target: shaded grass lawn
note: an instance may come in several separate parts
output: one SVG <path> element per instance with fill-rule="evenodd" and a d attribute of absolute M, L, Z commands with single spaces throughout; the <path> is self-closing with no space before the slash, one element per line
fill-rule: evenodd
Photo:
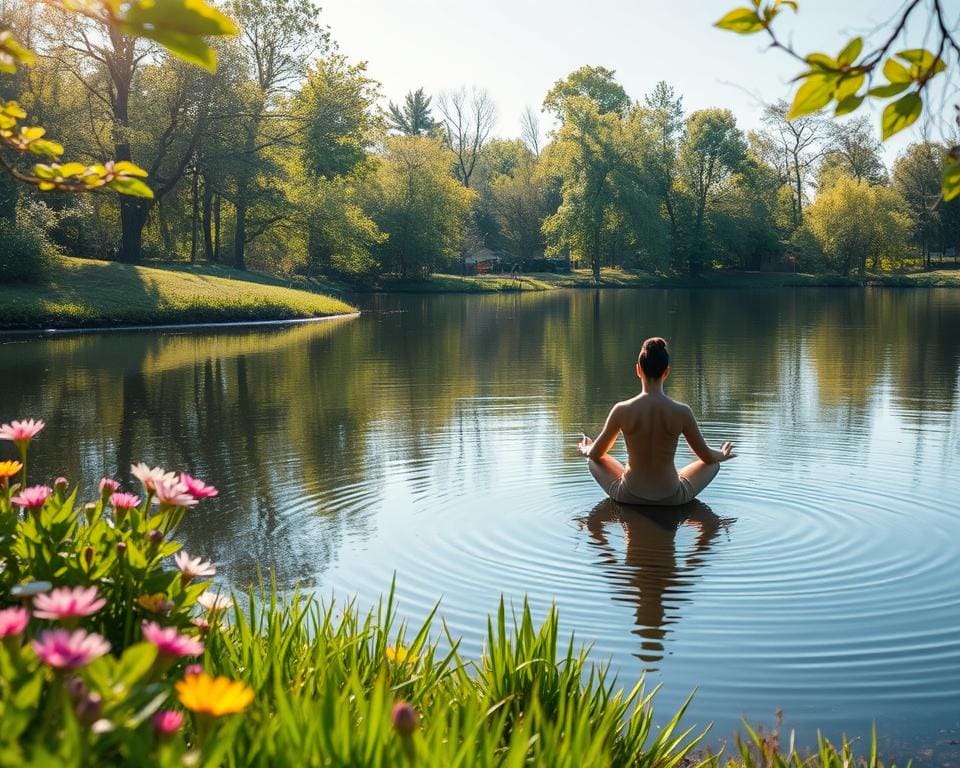
<path fill-rule="evenodd" d="M 182 265 L 133 266 L 103 261 L 65 257 L 52 261 L 47 281 L 37 284 L 0 284 L 0 329 L 104 327 L 109 326 L 301 319 L 355 312 L 353 307 L 338 299 L 314 291 L 290 288 L 282 281 L 261 273 L 247 273 L 223 267 L 193 267 Z"/>
<path fill-rule="evenodd" d="M 868 274 L 863 278 L 824 274 L 744 272 L 736 271 L 720 271 L 709 273 L 697 278 L 629 272 L 605 267 L 601 272 L 599 287 L 610 288 L 765 288 L 788 287 L 852 287 L 875 286 L 902 287 L 960 287 L 960 270 L 944 270 L 899 274 Z M 401 292 L 418 293 L 468 293 L 542 291 L 563 288 L 597 288 L 591 270 L 574 270 L 569 273 L 531 273 L 515 278 L 500 275 L 466 276 L 435 274 L 425 279 L 405 282 L 383 279 L 369 290 L 393 293 Z"/>

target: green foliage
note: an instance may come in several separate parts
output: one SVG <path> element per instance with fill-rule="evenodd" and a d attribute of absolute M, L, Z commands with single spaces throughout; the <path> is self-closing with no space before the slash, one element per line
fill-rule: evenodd
<path fill-rule="evenodd" d="M 388 122 L 391 129 L 404 135 L 413 136 L 428 136 L 438 127 L 431 113 L 431 105 L 432 97 L 426 95 L 422 87 L 414 91 L 408 91 L 401 106 L 390 102 L 388 106 Z"/>
<path fill-rule="evenodd" d="M 583 66 L 555 83 L 544 99 L 543 108 L 561 119 L 566 115 L 568 99 L 576 97 L 584 97 L 594 102 L 597 110 L 600 114 L 612 113 L 625 114 L 631 103 L 629 98 L 622 86 L 616 80 L 614 71 L 601 66 Z"/>
<path fill-rule="evenodd" d="M 807 208 L 806 225 L 817 240 L 829 265 L 846 276 L 854 269 L 863 276 L 868 266 L 875 270 L 899 267 L 907 248 L 911 226 L 902 198 L 890 189 L 872 186 L 845 176 L 840 176 L 831 187 L 821 190 L 816 200 Z"/>
<path fill-rule="evenodd" d="M 48 265 L 50 245 L 47 239 L 43 224 L 26 215 L 21 214 L 16 220 L 0 218 L 0 282 L 18 282 L 35 283 L 40 281 L 46 276 Z"/>
<path fill-rule="evenodd" d="M 379 96 L 379 84 L 367 77 L 365 63 L 351 65 L 344 56 L 334 55 L 318 61 L 308 72 L 306 82 L 298 95 L 298 109 L 306 125 L 304 140 L 304 156 L 310 173 L 327 179 L 349 173 L 366 159 L 367 152 L 378 136 L 381 126 L 373 109 Z"/>
<path fill-rule="evenodd" d="M 398 136 L 385 139 L 383 154 L 371 179 L 370 188 L 364 192 L 366 199 L 365 208 L 387 238 L 375 251 L 385 272 L 397 273 L 403 278 L 425 275 L 456 257 L 475 194 L 451 177 L 448 150 L 435 139 Z"/>

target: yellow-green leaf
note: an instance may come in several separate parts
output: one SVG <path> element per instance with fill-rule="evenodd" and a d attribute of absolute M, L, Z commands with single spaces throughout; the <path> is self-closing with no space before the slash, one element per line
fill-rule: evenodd
<path fill-rule="evenodd" d="M 31 142 L 29 146 L 30 152 L 37 155 L 41 155 L 55 159 L 63 154 L 64 150 L 63 146 L 57 142 L 45 139 L 39 139 Z"/>
<path fill-rule="evenodd" d="M 719 20 L 713 26 L 741 34 L 750 34 L 755 33 L 763 29 L 764 25 L 756 11 L 749 8 L 737 8 L 727 13 Z"/>
<path fill-rule="evenodd" d="M 45 129 L 39 126 L 31 126 L 29 127 L 25 126 L 20 129 L 20 135 L 22 139 L 28 142 L 31 142 L 41 138 L 46 133 Z"/>
<path fill-rule="evenodd" d="M 835 93 L 835 97 L 839 102 L 854 94 L 858 91 L 865 81 L 865 76 L 862 74 L 855 74 L 842 77 L 839 82 Z"/>
<path fill-rule="evenodd" d="M 790 119 L 815 112 L 824 107 L 832 98 L 836 88 L 837 76 L 829 74 L 815 74 L 808 77 L 798 90 L 786 117 Z"/>
<path fill-rule="evenodd" d="M 152 190 L 143 182 L 138 179 L 126 177 L 118 177 L 111 181 L 108 186 L 115 191 L 121 194 L 138 197 L 149 198 L 155 197 Z"/>
<path fill-rule="evenodd" d="M 893 83 L 872 88 L 867 92 L 871 96 L 882 98 L 888 98 L 897 95 L 905 90 L 909 87 L 910 83 Z"/>
<path fill-rule="evenodd" d="M 806 61 L 813 66 L 822 70 L 834 70 L 838 68 L 838 62 L 826 54 L 814 52 L 810 54 L 806 57 Z"/>
<path fill-rule="evenodd" d="M 862 95 L 858 95 L 852 94 L 838 101 L 835 111 L 835 115 L 840 116 L 847 114 L 856 110 L 861 104 L 865 97 Z"/>
<path fill-rule="evenodd" d="M 912 92 L 889 104 L 884 110 L 882 118 L 882 138 L 885 140 L 914 123 L 922 111 L 922 99 L 918 93 Z"/>
<path fill-rule="evenodd" d="M 860 54 L 863 46 L 863 41 L 861 37 L 856 37 L 850 41 L 838 55 L 837 60 L 840 64 L 849 65 L 853 63 Z"/>
<path fill-rule="evenodd" d="M 144 178 L 148 176 L 148 172 L 133 163 L 128 161 L 119 161 L 114 163 L 113 168 L 118 175 L 133 176 Z"/>
<path fill-rule="evenodd" d="M 187 62 L 200 67 L 210 72 L 216 72 L 217 58 L 215 51 L 198 36 L 165 30 L 141 31 L 142 36 L 152 39 L 162 45 L 173 55 Z"/>
<path fill-rule="evenodd" d="M 215 8 L 202 0 L 141 0 L 133 5 L 121 21 L 124 25 L 138 28 L 143 35 L 143 30 L 163 30 L 191 36 L 204 36 L 233 35 L 238 33 L 238 29 L 232 20 Z"/>
<path fill-rule="evenodd" d="M 960 195 L 960 160 L 950 163 L 945 163 L 943 171 L 942 182 L 942 191 L 944 201 L 949 201 Z"/>
<path fill-rule="evenodd" d="M 902 65 L 891 58 L 886 61 L 883 68 L 884 74 L 891 83 L 908 83 L 912 81 L 911 73 Z"/>

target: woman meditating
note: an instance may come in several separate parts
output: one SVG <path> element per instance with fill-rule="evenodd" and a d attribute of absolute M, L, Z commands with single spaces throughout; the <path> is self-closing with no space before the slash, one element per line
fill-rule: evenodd
<path fill-rule="evenodd" d="M 642 392 L 629 400 L 618 403 L 612 408 L 601 433 L 595 441 L 584 435 L 578 446 L 579 453 L 589 458 L 589 467 L 594 478 L 615 502 L 642 505 L 680 505 L 691 501 L 717 476 L 720 463 L 735 457 L 732 442 L 725 442 L 719 450 L 709 447 L 702 436 L 691 409 L 685 404 L 674 401 L 664 393 L 663 386 L 670 370 L 666 341 L 660 337 L 645 340 L 639 355 L 636 371 L 642 383 Z M 681 433 L 699 459 L 677 472 L 674 461 L 678 440 Z M 626 468 L 607 454 L 622 431 L 629 455 Z"/>

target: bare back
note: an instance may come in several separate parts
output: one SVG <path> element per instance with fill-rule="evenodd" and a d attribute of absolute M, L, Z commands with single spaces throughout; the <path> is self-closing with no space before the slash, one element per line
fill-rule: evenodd
<path fill-rule="evenodd" d="M 624 437 L 628 454 L 628 463 L 624 480 L 632 491 L 639 495 L 654 499 L 667 496 L 675 491 L 678 483 L 678 475 L 674 462 L 679 436 L 685 432 L 692 415 L 688 406 L 675 401 L 663 394 L 641 394 L 616 406 L 617 420 Z"/>

